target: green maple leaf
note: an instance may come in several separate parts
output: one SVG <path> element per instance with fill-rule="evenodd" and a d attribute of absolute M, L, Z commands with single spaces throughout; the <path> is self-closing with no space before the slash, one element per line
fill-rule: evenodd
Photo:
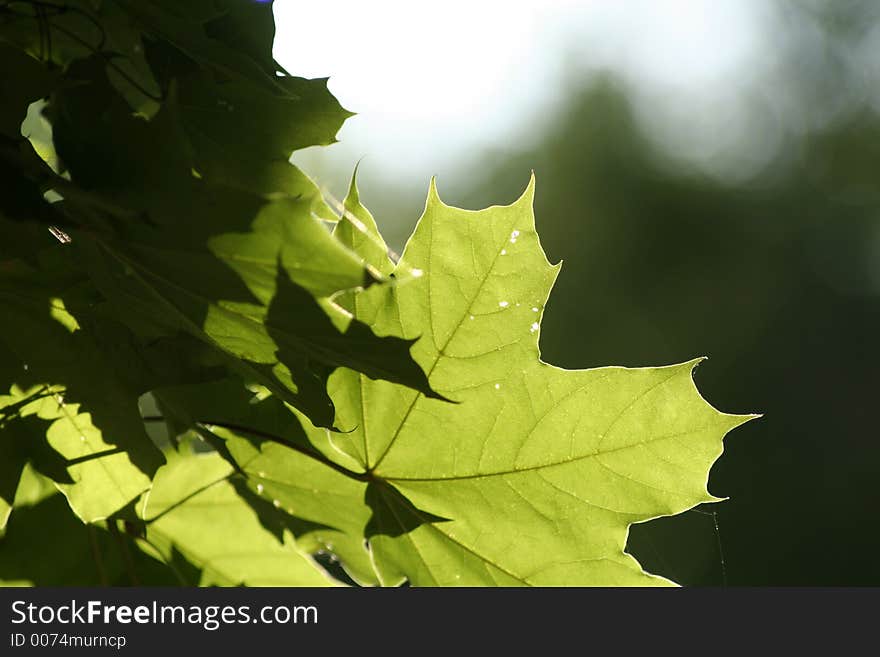
<path fill-rule="evenodd" d="M 700 396 L 691 377 L 698 360 L 667 367 L 629 369 L 616 367 L 569 371 L 541 362 L 538 346 L 540 318 L 559 267 L 548 264 L 534 229 L 532 184 L 515 204 L 474 212 L 443 205 L 432 184 L 426 209 L 396 269 L 425 273 L 396 287 L 368 289 L 341 301 L 380 335 L 422 336 L 412 350 L 434 388 L 457 404 L 430 399 L 413 390 L 342 369 L 333 374 L 328 385 L 342 425 L 357 427 L 348 434 L 335 434 L 307 428 L 312 444 L 323 451 L 323 463 L 274 442 L 256 442 L 221 431 L 229 450 L 260 493 L 300 517 L 329 526 L 347 538 L 336 551 L 344 561 L 362 559 L 354 554 L 365 537 L 377 581 L 392 584 L 406 579 L 415 585 L 640 585 L 669 583 L 646 572 L 624 551 L 629 525 L 718 500 L 707 492 L 708 471 L 721 453 L 724 434 L 752 417 L 719 413 Z M 369 213 L 359 204 L 354 184 L 336 235 L 382 270 L 393 270 Z"/>

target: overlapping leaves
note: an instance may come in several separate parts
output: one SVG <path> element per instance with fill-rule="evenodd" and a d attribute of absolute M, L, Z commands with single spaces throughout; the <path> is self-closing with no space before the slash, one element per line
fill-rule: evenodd
<path fill-rule="evenodd" d="M 327 571 L 361 584 L 467 585 L 660 583 L 623 552 L 629 525 L 711 500 L 705 481 L 726 432 L 747 418 L 718 413 L 699 396 L 691 379 L 694 362 L 665 368 L 564 371 L 540 362 L 537 346 L 541 314 L 555 276 L 538 243 L 532 212 L 533 185 L 516 204 L 475 213 L 447 207 L 431 187 L 426 210 L 400 262 L 393 262 L 354 185 L 332 234 L 321 219 L 335 219 L 312 181 L 287 160 L 294 149 L 331 142 L 348 114 L 328 92 L 325 81 L 289 77 L 272 58 L 272 3 L 44 0 L 7 2 L 0 7 L 0 231 L 0 527 L 10 525 L 0 544 L 0 579 L 35 583 L 332 584 Z M 27 553 L 42 523 L 62 528 L 72 548 L 56 559 L 52 545 Z M 21 134 L 22 122 L 41 111 L 49 123 L 46 135 Z"/>
<path fill-rule="evenodd" d="M 457 403 L 452 405 L 388 382 L 373 381 L 352 370 L 340 369 L 330 378 L 330 390 L 341 421 L 357 428 L 343 435 L 306 427 L 304 436 L 279 425 L 273 399 L 234 404 L 235 384 L 223 388 L 229 415 L 207 419 L 211 407 L 190 388 L 167 389 L 161 396 L 211 425 L 226 455 L 245 475 L 252 491 L 294 516 L 321 526 L 301 533 L 302 540 L 331 546 L 358 582 L 394 584 L 406 580 L 416 585 L 641 585 L 667 582 L 648 574 L 624 550 L 629 525 L 715 500 L 706 489 L 709 468 L 721 452 L 723 435 L 751 417 L 721 414 L 704 401 L 693 384 L 692 373 L 697 361 L 659 368 L 564 371 L 541 362 L 537 346 L 541 315 L 558 268 L 548 264 L 535 233 L 531 186 L 516 204 L 472 213 L 443 205 L 432 186 L 426 210 L 397 267 L 422 268 L 424 276 L 392 289 L 374 288 L 340 299 L 354 315 L 370 323 L 377 332 L 421 337 L 414 349 L 415 358 L 430 375 L 432 386 Z M 336 234 L 385 272 L 393 271 L 370 215 L 359 203 L 354 186 Z"/>
<path fill-rule="evenodd" d="M 331 142 L 348 113 L 327 90 L 325 80 L 305 80 L 284 74 L 270 56 L 274 31 L 271 4 L 237 1 L 200 3 L 49 0 L 4 3 L 0 9 L 0 185 L 0 301 L 4 323 L 0 335 L 0 397 L 4 478 L 0 490 L 0 515 L 5 525 L 22 475 L 30 468 L 55 482 L 77 517 L 90 523 L 118 514 L 131 516 L 133 503 L 149 487 L 165 457 L 144 428 L 139 400 L 158 386 L 208 381 L 234 375 L 271 391 L 316 424 L 330 428 L 337 422 L 325 381 L 337 367 L 346 366 L 435 394 L 409 352 L 412 340 L 378 336 L 331 301 L 339 292 L 385 282 L 355 254 L 331 235 L 319 217 L 332 217 L 313 182 L 287 160 L 294 149 Z M 49 119 L 40 135 L 31 133 L 37 112 Z"/>

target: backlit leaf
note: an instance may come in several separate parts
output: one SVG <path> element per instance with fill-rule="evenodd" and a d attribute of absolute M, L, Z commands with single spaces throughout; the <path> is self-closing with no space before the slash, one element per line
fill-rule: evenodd
<path fill-rule="evenodd" d="M 372 288 L 354 296 L 348 310 L 370 320 L 376 331 L 423 337 L 412 350 L 436 389 L 458 404 L 428 399 L 416 392 L 385 382 L 371 381 L 350 370 L 337 370 L 329 384 L 340 421 L 356 430 L 328 436 L 331 443 L 361 466 L 348 475 L 266 444 L 261 458 L 245 460 L 248 473 L 260 461 L 257 482 L 304 518 L 329 525 L 367 539 L 381 581 L 394 584 L 405 578 L 416 585 L 648 585 L 669 582 L 648 574 L 624 550 L 629 524 L 679 512 L 716 499 L 706 491 L 709 468 L 721 452 L 723 435 L 750 418 L 717 412 L 698 394 L 691 376 L 697 361 L 666 367 L 633 369 L 617 367 L 566 371 L 541 362 L 538 349 L 540 318 L 558 268 L 548 264 L 535 233 L 531 185 L 515 204 L 474 213 L 445 206 L 431 187 L 426 210 L 398 266 L 424 270 L 424 276 L 392 289 Z M 348 495 L 341 507 L 362 509 L 357 518 L 344 519 L 321 506 L 324 497 Z M 313 484 L 312 503 L 292 492 L 301 480 Z M 363 212 L 351 196 L 352 212 Z"/>

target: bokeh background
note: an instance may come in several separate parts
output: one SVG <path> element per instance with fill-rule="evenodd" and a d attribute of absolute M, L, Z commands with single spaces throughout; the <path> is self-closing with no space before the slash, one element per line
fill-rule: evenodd
<path fill-rule="evenodd" d="M 729 434 L 724 455 L 710 474 L 710 491 L 729 500 L 632 528 L 629 549 L 650 569 L 691 585 L 879 585 L 880 573 L 878 390 L 880 310 L 880 4 L 873 0 L 630 0 L 458 1 L 420 3 L 387 1 L 302 3 L 278 0 L 276 58 L 295 75 L 330 78 L 330 89 L 355 115 L 340 132 L 340 144 L 299 153 L 295 160 L 334 196 L 340 197 L 358 159 L 361 196 L 398 252 L 421 212 L 429 178 L 436 174 L 441 195 L 450 204 L 473 208 L 515 200 L 534 169 L 537 177 L 536 212 L 539 232 L 551 260 L 565 263 L 547 309 L 541 336 L 543 359 L 565 367 L 662 365 L 708 355 L 696 373 L 698 387 L 713 404 L 728 412 L 762 412 L 764 417 Z"/>

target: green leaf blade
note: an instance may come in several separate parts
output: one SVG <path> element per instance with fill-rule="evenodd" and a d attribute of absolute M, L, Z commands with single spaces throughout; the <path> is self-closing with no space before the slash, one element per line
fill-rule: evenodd
<path fill-rule="evenodd" d="M 230 482 L 233 472 L 232 467 L 217 454 L 181 454 L 172 458 L 157 474 L 152 488 L 143 501 L 140 514 L 147 526 L 146 535 L 149 546 L 158 551 L 166 561 L 177 551 L 202 571 L 200 585 L 299 586 L 327 586 L 332 583 L 325 572 L 298 548 L 288 536 L 280 541 L 261 525 L 254 510 L 240 497 Z"/>
<path fill-rule="evenodd" d="M 700 397 L 691 375 L 698 360 L 664 368 L 607 368 L 566 371 L 541 362 L 538 346 L 540 318 L 558 269 L 548 263 L 534 227 L 532 182 L 516 203 L 473 213 L 443 205 L 432 184 L 426 210 L 397 267 L 426 272 L 391 291 L 367 290 L 356 301 L 356 310 L 376 319 L 376 332 L 402 330 L 406 337 L 422 336 L 412 351 L 437 390 L 459 403 L 452 406 L 391 385 L 360 380 L 342 370 L 330 386 L 340 414 L 363 429 L 344 451 L 360 458 L 373 477 L 394 486 L 413 507 L 408 510 L 389 501 L 381 513 L 390 524 L 396 517 L 402 530 L 370 539 L 378 569 L 405 576 L 415 585 L 464 585 L 663 584 L 666 580 L 648 575 L 624 549 L 629 525 L 717 500 L 707 490 L 708 471 L 721 452 L 723 435 L 750 418 L 719 413 Z"/>

